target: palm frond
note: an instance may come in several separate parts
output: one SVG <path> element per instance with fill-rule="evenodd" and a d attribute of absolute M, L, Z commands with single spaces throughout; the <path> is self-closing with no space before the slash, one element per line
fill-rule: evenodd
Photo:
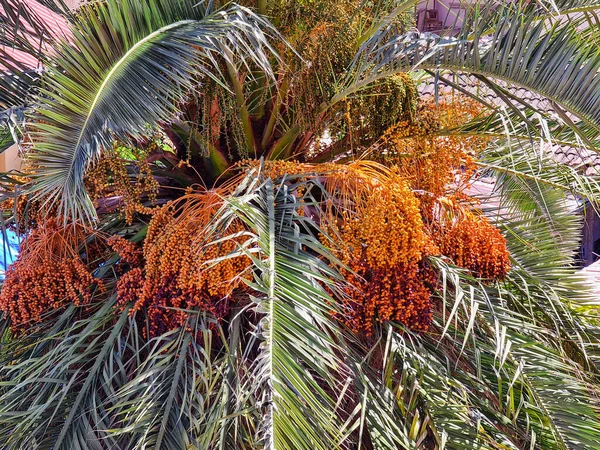
<path fill-rule="evenodd" d="M 565 14 L 570 14 L 588 12 L 593 12 L 600 9 L 600 3 L 596 0 L 537 0 L 538 12 L 546 15 Z"/>
<path fill-rule="evenodd" d="M 344 369 L 338 354 L 341 350 L 336 339 L 337 326 L 330 315 L 336 305 L 325 287 L 336 290 L 335 283 L 340 281 L 339 276 L 316 255 L 328 255 L 327 251 L 314 235 L 315 225 L 311 220 L 298 214 L 299 205 L 294 196 L 295 188 L 284 183 L 276 184 L 268 179 L 260 184 L 255 181 L 243 184 L 237 195 L 227 199 L 214 225 L 216 229 L 225 227 L 234 217 L 243 220 L 253 235 L 240 251 L 251 257 L 255 268 L 254 280 L 250 285 L 261 295 L 253 298 L 252 309 L 262 317 L 252 334 L 260 341 L 260 352 L 249 365 L 248 377 L 243 384 L 245 393 L 253 391 L 262 419 L 257 431 L 259 440 L 266 448 L 299 449 L 320 449 L 339 448 L 344 434 L 343 423 L 336 423 L 339 386 L 336 379 Z"/>
<path fill-rule="evenodd" d="M 337 96 L 341 98 L 351 95 L 379 79 L 401 71 L 424 69 L 439 73 L 445 71 L 470 74 L 495 91 L 499 98 L 515 110 L 524 109 L 547 115 L 539 106 L 507 94 L 505 86 L 519 86 L 537 94 L 540 98 L 548 100 L 581 123 L 569 127 L 577 132 L 580 125 L 594 128 L 594 138 L 598 136 L 600 119 L 598 106 L 600 87 L 598 72 L 600 65 L 600 57 L 593 39 L 584 39 L 578 27 L 585 19 L 557 20 L 548 22 L 543 18 L 533 19 L 525 14 L 522 6 L 515 4 L 498 8 L 481 6 L 467 10 L 468 18 L 456 37 L 439 36 L 431 33 L 410 33 L 400 36 L 394 36 L 384 27 L 362 46 L 354 62 L 345 87 Z"/>
<path fill-rule="evenodd" d="M 483 198 L 484 203 L 500 205 L 496 208 L 489 208 L 488 217 L 506 229 L 506 236 L 511 247 L 511 253 L 516 260 L 523 258 L 523 267 L 548 281 L 558 281 L 566 274 L 562 271 L 571 272 L 576 265 L 576 254 L 581 240 L 582 218 L 580 209 L 584 209 L 580 199 L 589 199 L 593 208 L 598 198 L 598 180 L 594 177 L 581 176 L 575 169 L 558 164 L 534 147 L 505 145 L 490 149 L 482 155 L 481 163 L 495 178 L 495 187 L 490 198 Z"/>
<path fill-rule="evenodd" d="M 573 347 L 585 351 L 580 343 L 584 341 L 597 345 L 597 334 L 583 336 L 569 333 L 580 328 L 586 322 L 576 314 L 566 315 L 556 305 L 566 299 L 555 291 L 545 292 L 535 277 L 515 274 L 502 285 L 485 287 L 481 285 L 474 287 L 472 281 L 462 285 L 460 280 L 467 281 L 463 274 L 447 267 L 442 269 L 446 280 L 452 280 L 447 292 L 455 291 L 457 295 L 451 304 L 463 304 L 467 315 L 482 318 L 481 324 L 470 330 L 455 335 L 455 325 L 446 335 L 447 341 L 454 341 L 456 346 L 461 345 L 463 356 L 468 354 L 467 348 L 473 344 L 474 372 L 482 375 L 488 370 L 490 378 L 482 383 L 493 388 L 493 379 L 501 376 L 509 389 L 506 393 L 509 397 L 503 398 L 502 390 L 496 393 L 496 398 L 510 408 L 511 413 L 517 416 L 512 421 L 518 420 L 518 414 L 522 412 L 525 419 L 520 426 L 527 431 L 527 422 L 533 426 L 541 448 L 592 448 L 598 437 L 598 429 L 593 425 L 598 419 L 597 388 L 595 384 L 596 374 L 588 372 L 589 368 L 587 360 L 573 357 Z M 524 402 L 510 392 L 517 382 L 523 385 L 519 396 L 526 395 Z M 457 316 L 446 315 L 448 322 Z M 555 304 L 548 304 L 551 296 Z M 482 358 L 488 353 L 488 362 Z"/>
<path fill-rule="evenodd" d="M 116 442 L 128 443 L 126 448 L 136 449 L 153 448 L 184 448 L 191 444 L 201 447 L 202 437 L 209 446 L 217 440 L 222 420 L 223 393 L 228 389 L 223 376 L 228 366 L 227 354 L 210 354 L 214 339 L 220 339 L 217 326 L 197 313 L 185 327 L 166 333 L 144 344 L 139 348 L 132 348 L 131 359 L 131 372 L 122 373 L 123 383 L 106 383 L 118 386 L 100 404 L 106 405 L 103 420 L 110 424 L 109 437 Z M 93 420 L 94 429 L 101 429 L 99 421 Z M 140 358 L 140 354 L 146 355 L 140 361 L 132 361 Z"/>
<path fill-rule="evenodd" d="M 62 443 L 67 448 L 75 448 L 68 445 L 86 423 L 87 413 L 92 411 L 93 402 L 103 391 L 103 370 L 120 360 L 118 339 L 128 318 L 126 311 L 112 328 L 107 328 L 107 322 L 113 323 L 112 302 L 107 302 L 87 320 L 73 321 L 76 316 L 76 308 L 70 306 L 51 326 L 44 330 L 42 341 L 35 333 L 25 338 L 30 345 L 25 349 L 18 350 L 21 340 L 11 340 L 2 345 L 2 376 L 5 381 L 0 390 L 1 404 L 0 416 L 2 440 L 10 448 L 59 448 Z M 16 410 L 22 412 L 15 415 Z"/>
<path fill-rule="evenodd" d="M 43 97 L 34 117 L 37 124 L 32 136 L 34 144 L 28 160 L 38 173 L 35 190 L 49 202 L 57 202 L 65 216 L 92 218 L 96 215 L 81 183 L 87 168 L 98 156 L 103 145 L 110 144 L 114 138 L 126 139 L 171 118 L 175 112 L 174 105 L 185 97 L 204 76 L 220 81 L 223 77 L 220 69 L 223 62 L 248 68 L 257 66 L 265 73 L 270 74 L 269 55 L 273 54 L 264 32 L 277 34 L 265 21 L 246 9 L 236 6 L 220 12 L 213 12 L 191 0 L 179 2 L 141 2 L 129 0 L 125 2 L 114 1 L 82 7 L 73 25 L 74 36 L 71 43 L 62 45 L 55 49 L 54 64 L 44 75 L 41 90 Z"/>

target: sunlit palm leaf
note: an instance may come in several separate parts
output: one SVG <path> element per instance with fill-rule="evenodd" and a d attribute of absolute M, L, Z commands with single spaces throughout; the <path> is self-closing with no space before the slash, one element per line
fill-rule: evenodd
<path fill-rule="evenodd" d="M 43 97 L 34 117 L 37 129 L 32 135 L 34 143 L 29 159 L 37 172 L 36 190 L 51 202 L 58 202 L 62 213 L 67 216 L 94 218 L 95 212 L 82 185 L 82 180 L 87 168 L 97 157 L 103 145 L 110 144 L 115 137 L 123 139 L 144 132 L 147 128 L 172 117 L 176 103 L 182 100 L 203 77 L 221 78 L 220 67 L 224 60 L 237 65 L 258 66 L 263 72 L 270 73 L 268 56 L 269 50 L 263 30 L 269 28 L 268 24 L 248 10 L 237 6 L 221 12 L 212 12 L 194 1 L 166 2 L 159 1 L 143 2 L 129 0 L 124 2 L 110 1 L 84 7 L 74 24 L 73 43 L 58 47 L 53 58 L 54 64 L 44 76 L 41 92 Z"/>
<path fill-rule="evenodd" d="M 588 12 L 600 9 L 600 2 L 597 0 L 537 0 L 539 8 L 538 11 L 546 15 L 551 14 L 571 14 L 581 12 Z"/>
<path fill-rule="evenodd" d="M 107 366 L 115 362 L 113 358 L 118 358 L 116 340 L 126 321 L 126 313 L 111 330 L 106 327 L 107 321 L 112 322 L 114 316 L 111 312 L 112 304 L 108 302 L 87 320 L 73 322 L 75 308 L 69 307 L 53 326 L 44 330 L 44 339 L 36 340 L 41 336 L 34 334 L 26 339 L 29 344 L 27 349 L 18 350 L 19 340 L 12 340 L 2 347 L 2 378 L 7 381 L 1 386 L 0 431 L 4 444 L 10 448 L 61 448 L 57 444 L 70 442 L 76 435 L 72 430 L 80 430 L 95 396 L 102 392 L 102 372 Z M 16 409 L 23 412 L 15 415 Z M 29 381 L 38 379 L 39 383 Z M 23 391 L 23 386 L 29 386 Z"/>
<path fill-rule="evenodd" d="M 459 293 L 464 293 L 453 301 L 462 303 L 467 314 L 475 314 L 476 325 L 469 335 L 462 336 L 464 329 L 455 335 L 453 331 L 447 335 L 447 342 L 457 346 L 467 342 L 463 355 L 466 365 L 471 365 L 474 371 L 484 376 L 481 382 L 493 390 L 498 376 L 504 380 L 504 394 L 497 390 L 496 395 L 501 404 L 500 413 L 505 408 L 519 420 L 521 429 L 526 429 L 527 423 L 533 424 L 541 448 L 593 448 L 594 443 L 599 437 L 599 432 L 595 424 L 598 419 L 598 400 L 594 373 L 588 375 L 589 367 L 584 359 L 579 364 L 565 354 L 569 345 L 582 349 L 576 334 L 569 338 L 569 329 L 579 329 L 584 321 L 575 314 L 568 315 L 548 303 L 552 295 L 557 303 L 565 300 L 555 292 L 545 292 L 537 286 L 538 280 L 527 275 L 515 275 L 505 285 L 485 287 L 476 285 L 475 289 L 467 287 L 473 284 L 457 271 L 442 269 Z M 521 385 L 521 395 L 526 396 L 525 403 L 519 406 L 519 398 L 510 393 L 516 382 Z M 561 322 L 555 333 L 551 331 L 556 322 Z M 587 342 L 591 338 L 597 344 L 597 330 L 595 337 L 586 336 Z M 471 344 L 476 352 L 469 356 Z M 489 360 L 483 359 L 487 352 Z"/>
<path fill-rule="evenodd" d="M 261 295 L 253 298 L 253 308 L 262 318 L 254 332 L 261 343 L 259 355 L 247 364 L 251 368 L 243 387 L 246 396 L 249 391 L 259 404 L 262 417 L 258 435 L 265 448 L 296 449 L 331 449 L 340 447 L 345 432 L 336 412 L 340 388 L 337 380 L 344 368 L 338 355 L 341 350 L 336 340 L 339 331 L 330 314 L 336 306 L 324 286 L 334 289 L 340 277 L 315 255 L 329 254 L 312 232 L 315 225 L 311 220 L 298 214 L 298 204 L 294 196 L 294 187 L 266 180 L 261 184 L 244 186 L 239 194 L 227 200 L 224 208 L 217 216 L 215 227 L 222 228 L 234 218 L 243 220 L 253 234 L 243 252 L 252 257 L 256 274 L 251 285 Z"/>
<path fill-rule="evenodd" d="M 600 74 L 600 54 L 593 39 L 583 39 L 577 24 L 582 23 L 583 19 L 547 21 L 545 16 L 532 21 L 517 4 L 498 9 L 484 7 L 468 10 L 469 17 L 456 37 L 442 37 L 428 33 L 399 36 L 390 35 L 384 27 L 363 45 L 357 56 L 345 89 L 337 97 L 350 95 L 373 82 L 397 72 L 416 68 L 472 74 L 489 87 L 495 89 L 500 99 L 511 105 L 538 111 L 535 105 L 508 96 L 502 97 L 503 83 L 523 87 L 554 103 L 587 126 L 593 127 L 596 137 L 600 126 Z"/>

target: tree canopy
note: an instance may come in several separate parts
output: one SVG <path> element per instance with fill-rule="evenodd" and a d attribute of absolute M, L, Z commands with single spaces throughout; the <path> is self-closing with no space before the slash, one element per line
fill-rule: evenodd
<path fill-rule="evenodd" d="M 0 295 L 2 342 L 0 349 L 0 440 L 6 449 L 524 449 L 596 449 L 600 440 L 600 335 L 598 301 L 577 269 L 583 216 L 572 206 L 578 202 L 598 208 L 599 177 L 558 161 L 548 149 L 556 144 L 596 152 L 600 131 L 600 63 L 597 1 L 478 2 L 466 8 L 459 31 L 433 34 L 415 30 L 413 0 L 250 0 L 238 2 L 175 0 L 111 0 L 83 3 L 73 11 L 60 1 L 42 2 L 69 23 L 69 35 L 57 36 L 26 3 L 2 0 L 0 54 L 5 62 L 0 88 L 4 145 L 17 141 L 23 161 L 22 171 L 1 174 L 2 226 L 21 238 L 20 255 L 7 271 Z M 7 49 L 16 49 L 42 61 L 44 69 L 34 72 Z M 478 196 L 471 187 L 483 176 L 493 179 L 492 194 Z M 421 94 L 424 81 L 435 85 L 432 99 Z"/>

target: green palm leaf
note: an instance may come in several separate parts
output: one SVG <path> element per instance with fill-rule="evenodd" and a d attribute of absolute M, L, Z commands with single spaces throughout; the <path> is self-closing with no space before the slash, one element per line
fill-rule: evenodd
<path fill-rule="evenodd" d="M 563 14 L 571 14 L 581 12 L 590 12 L 600 9 L 600 2 L 596 0 L 537 0 L 537 4 L 541 8 L 537 10 L 544 15 L 554 14 L 556 13 Z"/>
<path fill-rule="evenodd" d="M 468 18 L 456 37 L 446 37 L 428 33 L 394 36 L 384 27 L 364 44 L 356 57 L 345 88 L 336 96 L 343 98 L 382 78 L 398 72 L 417 68 L 440 72 L 447 71 L 474 75 L 483 83 L 495 90 L 502 100 L 515 108 L 520 107 L 547 114 L 534 105 L 517 98 L 505 95 L 504 85 L 523 87 L 552 102 L 581 121 L 581 125 L 594 128 L 594 136 L 598 135 L 600 119 L 600 75 L 600 55 L 594 40 L 577 28 L 586 21 L 583 17 L 570 20 L 548 20 L 548 15 L 535 17 L 526 14 L 523 6 L 517 4 L 497 8 L 481 6 L 467 10 Z M 588 33 L 597 33 L 593 28 Z"/>
<path fill-rule="evenodd" d="M 214 229 L 222 229 L 234 218 L 243 220 L 252 232 L 252 237 L 241 251 L 252 258 L 255 274 L 251 287 L 261 295 L 253 298 L 253 310 L 262 317 L 252 334 L 260 341 L 260 353 L 248 364 L 250 371 L 243 385 L 244 396 L 251 392 L 259 405 L 259 412 L 262 417 L 257 431 L 259 440 L 265 448 L 292 449 L 325 449 L 340 448 L 345 431 L 336 411 L 340 389 L 336 377 L 344 368 L 338 354 L 341 350 L 336 338 L 339 333 L 338 327 L 331 317 L 331 312 L 336 306 L 324 286 L 336 291 L 335 283 L 340 281 L 339 276 L 317 256 L 329 254 L 312 232 L 315 225 L 311 220 L 298 214 L 298 203 L 294 195 L 296 187 L 287 183 L 277 184 L 268 179 L 260 184 L 255 181 L 241 188 L 239 194 L 225 200 L 225 206 L 217 216 Z"/>
<path fill-rule="evenodd" d="M 83 7 L 73 25 L 74 38 L 72 44 L 59 46 L 53 59 L 54 65 L 44 74 L 41 92 L 42 100 L 35 113 L 36 131 L 32 134 L 34 145 L 29 157 L 38 174 L 35 190 L 50 202 L 58 202 L 62 213 L 67 216 L 92 218 L 96 215 L 81 182 L 88 167 L 97 157 L 103 145 L 107 145 L 115 138 L 126 139 L 171 118 L 175 112 L 174 105 L 183 100 L 196 83 L 207 77 L 219 80 L 223 77 L 220 71 L 222 62 L 249 67 L 258 66 L 263 72 L 270 73 L 268 55 L 272 54 L 262 30 L 270 29 L 267 23 L 244 8 L 236 6 L 220 12 L 213 12 L 191 0 L 168 2 L 157 1 L 143 2 L 130 0 L 123 2 L 111 1 Z"/>
<path fill-rule="evenodd" d="M 458 346 L 467 341 L 467 350 L 463 352 L 463 368 L 472 363 L 472 369 L 483 386 L 490 388 L 500 403 L 497 413 L 505 412 L 517 426 L 518 435 L 532 426 L 540 448 L 594 448 L 600 433 L 596 426 L 599 413 L 594 373 L 586 373 L 589 367 L 584 359 L 579 364 L 566 353 L 570 345 L 583 351 L 580 338 L 575 334 L 568 336 L 569 332 L 580 328 L 584 321 L 576 313 L 566 314 L 555 306 L 565 299 L 556 292 L 548 292 L 536 285 L 540 281 L 526 275 L 516 273 L 506 284 L 495 287 L 475 287 L 462 275 L 452 269 L 442 269 L 446 274 L 446 279 L 451 280 L 456 293 L 464 292 L 455 301 L 461 302 L 460 298 L 469 299 L 471 303 L 464 301 L 466 312 L 475 314 L 476 325 L 470 334 L 455 328 L 446 338 L 449 345 Z M 585 335 L 586 341 L 598 345 L 597 336 Z M 440 357 L 446 358 L 448 351 L 447 345 Z M 460 372 L 457 367 L 454 377 Z M 479 308 L 473 310 L 475 303 Z M 527 439 L 534 439 L 532 434 Z"/>
<path fill-rule="evenodd" d="M 49 327 L 40 334 L 35 333 L 23 338 L 28 344 L 27 349 L 17 350 L 22 340 L 11 340 L 3 345 L 1 357 L 3 382 L 0 388 L 0 421 L 1 439 L 8 448 L 62 448 L 73 448 L 72 441 L 82 434 L 82 428 L 88 427 L 86 420 L 94 402 L 108 385 L 104 385 L 103 371 L 119 359 L 117 338 L 126 323 L 127 313 L 115 325 L 113 302 L 107 302 L 87 320 L 75 321 L 76 308 L 71 306 Z M 107 323 L 114 324 L 112 328 L 107 328 Z M 94 428 L 95 432 L 102 433 L 101 429 Z"/>

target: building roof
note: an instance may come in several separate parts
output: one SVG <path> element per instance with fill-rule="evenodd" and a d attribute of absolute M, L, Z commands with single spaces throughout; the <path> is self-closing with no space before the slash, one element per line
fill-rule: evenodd
<path fill-rule="evenodd" d="M 451 81 L 463 90 L 473 93 L 488 103 L 495 106 L 503 106 L 504 102 L 495 92 L 477 79 L 469 75 L 463 74 L 459 74 L 452 77 Z M 524 88 L 512 86 L 499 81 L 499 85 L 515 97 L 522 100 L 535 108 L 546 112 L 557 117 L 553 106 L 548 100 L 531 91 Z M 419 90 L 421 95 L 425 98 L 434 98 L 436 90 L 436 84 L 434 78 L 428 78 L 420 83 Z M 447 85 L 440 81 L 438 84 L 438 96 L 456 94 L 460 92 L 454 87 Z"/>
<path fill-rule="evenodd" d="M 600 175 L 600 155 L 594 151 L 584 148 L 578 148 L 562 145 L 552 146 L 553 158 L 556 162 L 567 165 L 574 168 L 579 172 L 587 176 L 596 176 Z"/>
<path fill-rule="evenodd" d="M 33 47 L 39 48 L 43 51 L 47 50 L 43 45 L 43 40 L 39 35 L 39 25 L 43 25 L 44 29 L 51 30 L 51 38 L 59 40 L 69 40 L 71 33 L 68 22 L 66 18 L 34 0 L 8 0 L 13 5 L 12 9 L 0 11 L 0 24 L 3 22 L 13 23 L 18 20 L 22 28 L 16 32 L 20 37 L 24 37 Z M 12 56 L 18 63 L 23 64 L 26 68 L 35 69 L 39 68 L 40 62 L 37 57 L 21 51 L 12 48 L 6 45 L 0 45 L 0 50 Z M 0 63 L 0 70 L 6 70 L 7 68 Z"/>
<path fill-rule="evenodd" d="M 583 147 L 576 147 L 567 145 L 551 144 L 542 144 L 542 151 L 558 163 L 567 165 L 575 169 L 580 173 L 589 176 L 595 176 L 600 175 L 600 155 L 596 152 Z M 468 75 L 456 75 L 451 81 L 467 92 L 475 94 L 491 105 L 501 106 L 505 103 L 496 93 L 476 79 Z M 551 102 L 539 95 L 524 88 L 505 85 L 501 86 L 511 94 L 539 110 L 543 111 L 556 119 L 561 120 Z M 420 83 L 419 88 L 420 93 L 423 98 L 434 98 L 436 94 L 436 84 L 432 77 Z M 456 89 L 439 81 L 437 89 L 437 95 L 441 97 L 461 93 Z M 577 121 L 576 117 L 571 117 L 572 120 Z"/>

